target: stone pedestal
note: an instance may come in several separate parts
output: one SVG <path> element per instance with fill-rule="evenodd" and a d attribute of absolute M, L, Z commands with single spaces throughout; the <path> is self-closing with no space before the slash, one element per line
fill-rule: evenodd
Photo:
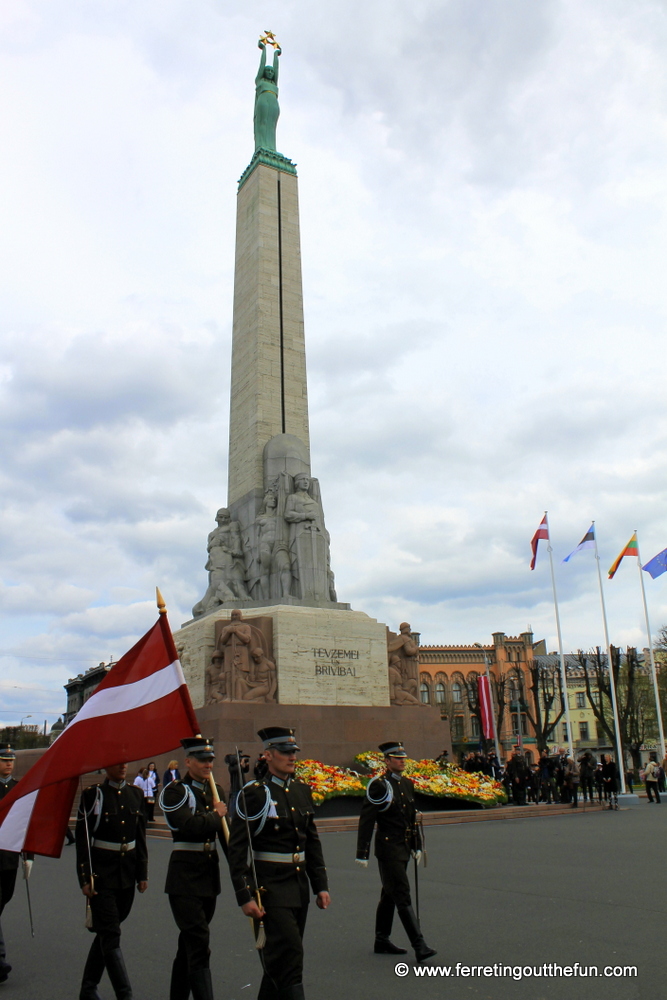
<path fill-rule="evenodd" d="M 390 706 L 385 626 L 361 612 L 331 608 L 317 608 L 289 605 L 255 607 L 243 620 L 268 616 L 273 622 L 273 658 L 276 664 L 278 681 L 277 700 L 280 705 Z M 216 622 L 231 620 L 231 610 L 222 609 L 185 624 L 174 637 L 195 709 L 205 706 L 206 673 L 215 649 Z M 264 717 L 276 707 L 264 705 Z"/>

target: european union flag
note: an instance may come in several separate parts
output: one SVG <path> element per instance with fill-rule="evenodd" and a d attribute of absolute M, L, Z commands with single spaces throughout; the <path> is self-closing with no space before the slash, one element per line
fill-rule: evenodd
<path fill-rule="evenodd" d="M 667 571 L 667 548 L 665 548 L 648 562 L 647 564 L 643 566 L 643 570 L 647 571 L 653 579 L 655 579 L 662 574 Z"/>

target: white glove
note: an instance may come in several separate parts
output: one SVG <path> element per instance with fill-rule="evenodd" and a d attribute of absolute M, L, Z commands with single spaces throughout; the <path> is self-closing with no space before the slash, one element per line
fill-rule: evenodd
<path fill-rule="evenodd" d="M 368 866 L 368 861 L 369 860 L 356 858 L 355 863 L 360 867 L 366 869 Z"/>
<path fill-rule="evenodd" d="M 412 856 L 412 857 L 415 861 L 417 865 L 419 865 L 421 861 L 422 857 L 422 851 L 420 850 L 414 850 L 411 852 Z"/>
<path fill-rule="evenodd" d="M 29 879 L 31 871 L 33 864 L 33 860 L 24 859 L 23 862 L 23 877 L 25 880 Z"/>

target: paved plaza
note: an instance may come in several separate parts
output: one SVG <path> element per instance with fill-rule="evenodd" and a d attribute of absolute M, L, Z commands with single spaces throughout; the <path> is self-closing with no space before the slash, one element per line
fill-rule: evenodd
<path fill-rule="evenodd" d="M 416 978 L 411 968 L 406 978 L 396 977 L 393 957 L 372 955 L 374 911 L 380 889 L 375 861 L 365 873 L 354 865 L 355 835 L 347 833 L 323 835 L 333 903 L 327 913 L 311 907 L 306 938 L 305 990 L 308 1000 L 415 1000 L 637 1000 L 662 997 L 667 969 L 664 933 L 667 910 L 664 851 L 667 828 L 667 802 L 657 808 L 643 803 L 621 811 L 427 828 L 428 867 L 420 870 L 420 905 L 426 939 L 439 953 L 430 964 L 453 967 L 451 978 Z M 90 936 L 83 926 L 84 906 L 74 873 L 74 848 L 65 848 L 61 860 L 36 859 L 31 885 L 36 937 L 31 941 L 23 881 L 3 918 L 9 957 L 15 970 L 1 990 L 3 1000 L 75 1000 Z M 150 890 L 138 899 L 124 929 L 123 945 L 137 1000 L 167 1000 L 170 967 L 177 935 L 163 888 L 170 843 L 150 839 Z M 212 965 L 216 1000 L 256 1000 L 260 967 L 247 923 L 235 904 L 229 883 L 225 883 L 213 924 Z M 540 966 L 551 963 L 571 965 L 598 966 L 600 978 L 514 978 L 454 977 L 455 966 Z M 604 966 L 637 966 L 638 977 L 602 978 Z M 103 1000 L 114 1000 L 106 976 L 101 985 Z M 407 944 L 399 924 L 392 935 L 397 944 Z"/>

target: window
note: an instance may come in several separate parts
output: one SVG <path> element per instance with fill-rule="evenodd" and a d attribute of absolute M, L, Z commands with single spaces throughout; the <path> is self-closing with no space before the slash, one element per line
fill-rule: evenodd
<path fill-rule="evenodd" d="M 512 714 L 512 730 L 515 737 L 518 735 L 518 715 L 515 711 Z M 526 716 L 522 713 L 520 717 L 521 721 L 521 735 L 526 736 L 528 732 L 527 729 L 527 723 Z"/>
<path fill-rule="evenodd" d="M 427 682 L 422 681 L 420 685 L 420 696 L 422 704 L 430 704 L 430 688 Z"/>
<path fill-rule="evenodd" d="M 585 708 L 585 692 L 576 692 L 576 708 L 581 709 Z"/>
<path fill-rule="evenodd" d="M 444 683 L 440 681 L 436 683 L 435 688 L 435 701 L 437 705 L 443 705 L 445 702 L 445 687 Z"/>
<path fill-rule="evenodd" d="M 452 685 L 452 699 L 455 704 L 460 704 L 462 701 L 462 685 L 458 682 L 454 682 Z"/>
<path fill-rule="evenodd" d="M 567 723 L 563 721 L 562 726 L 562 738 L 563 742 L 567 742 L 568 738 Z"/>
<path fill-rule="evenodd" d="M 471 715 L 471 733 L 474 738 L 479 738 L 480 734 L 480 729 L 479 720 L 476 715 Z"/>
<path fill-rule="evenodd" d="M 463 716 L 455 716 L 452 721 L 452 739 L 455 741 L 463 739 L 464 725 L 464 721 Z"/>
<path fill-rule="evenodd" d="M 580 736 L 581 741 L 588 741 L 589 737 L 589 731 L 588 722 L 579 722 Z"/>

